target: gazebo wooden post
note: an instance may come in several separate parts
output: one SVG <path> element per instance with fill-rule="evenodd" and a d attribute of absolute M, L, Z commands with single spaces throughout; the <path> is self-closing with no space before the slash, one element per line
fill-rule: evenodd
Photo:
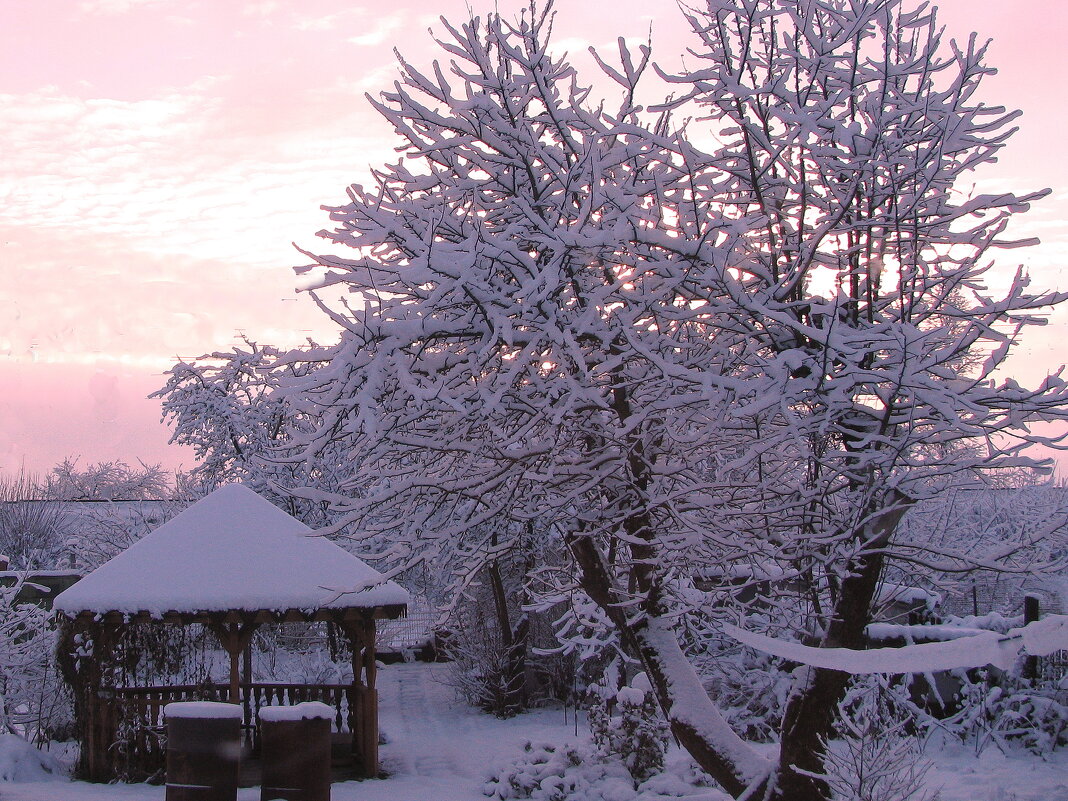
<path fill-rule="evenodd" d="M 240 668 L 239 661 L 243 652 L 250 642 L 257 625 L 252 619 L 248 618 L 244 623 L 233 622 L 225 623 L 220 620 L 213 620 L 209 626 L 229 655 L 230 659 L 229 690 L 229 703 L 240 704 Z"/>
<path fill-rule="evenodd" d="M 256 736 L 255 715 L 253 702 L 254 694 L 252 687 L 253 680 L 252 661 L 252 646 L 250 637 L 243 650 L 242 657 L 242 682 L 247 689 L 243 701 L 243 719 L 249 722 L 249 727 L 246 732 L 246 744 L 252 744 L 259 741 Z"/>
<path fill-rule="evenodd" d="M 86 778 L 92 781 L 107 781 L 114 773 L 112 749 L 117 733 L 117 711 L 113 687 L 106 686 L 107 666 L 113 661 L 116 629 L 113 622 L 104 617 L 95 620 L 90 616 L 80 616 L 73 625 L 73 634 L 80 639 L 82 654 L 76 657 L 80 666 L 78 671 L 83 703 L 84 725 L 84 737 L 80 762 Z M 84 651 L 87 641 L 92 644 L 88 654 Z"/>
<path fill-rule="evenodd" d="M 363 743 L 362 749 L 364 760 L 365 775 L 369 778 L 376 778 L 379 772 L 378 751 L 379 734 L 378 717 L 378 694 L 375 686 L 377 670 L 376 661 L 376 627 L 374 618 L 366 618 L 362 621 L 363 637 L 363 659 L 365 687 L 363 691 L 365 699 L 362 706 L 363 718 L 361 732 Z"/>
<path fill-rule="evenodd" d="M 350 709 L 352 720 L 353 752 L 360 764 L 366 778 L 377 777 L 379 768 L 378 755 L 378 713 L 377 692 L 375 688 L 376 673 L 375 656 L 375 622 L 373 617 L 362 615 L 356 618 L 347 616 L 340 621 L 340 628 L 344 631 L 352 646 L 353 685 L 351 697 L 355 703 L 355 709 Z"/>
<path fill-rule="evenodd" d="M 363 658 L 365 683 L 368 688 L 374 689 L 376 685 L 377 668 L 376 655 L 376 623 L 374 618 L 368 618 L 361 622 L 363 626 L 364 648 Z"/>

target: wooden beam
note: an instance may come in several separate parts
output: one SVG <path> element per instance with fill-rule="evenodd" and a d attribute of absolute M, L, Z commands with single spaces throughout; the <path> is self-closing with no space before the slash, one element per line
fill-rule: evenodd
<path fill-rule="evenodd" d="M 357 607 L 323 608 L 310 611 L 302 609 L 283 609 L 196 611 L 170 611 L 156 613 L 145 610 L 134 612 L 109 612 L 102 614 L 85 611 L 69 615 L 58 613 L 70 619 L 91 622 L 105 621 L 120 627 L 131 623 L 166 624 L 170 625 L 209 624 L 213 622 L 242 623 L 248 621 L 250 617 L 257 623 L 305 622 L 324 621 L 379 619 L 395 619 L 407 616 L 407 607 L 403 603 L 371 607 Z"/>
<path fill-rule="evenodd" d="M 226 621 L 227 616 L 207 624 L 230 656 L 230 677 L 229 702 L 235 704 L 240 703 L 240 677 L 239 660 L 244 650 L 248 646 L 255 631 L 259 624 L 254 621 L 254 615 L 246 618 L 247 622 L 241 623 Z"/>
<path fill-rule="evenodd" d="M 363 629 L 364 651 L 363 657 L 365 681 L 367 688 L 374 689 L 377 675 L 376 652 L 376 626 L 374 617 L 363 621 Z"/>

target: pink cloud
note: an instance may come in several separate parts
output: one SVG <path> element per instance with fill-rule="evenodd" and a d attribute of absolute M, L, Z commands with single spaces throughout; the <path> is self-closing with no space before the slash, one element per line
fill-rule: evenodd
<path fill-rule="evenodd" d="M 140 458 L 148 462 L 160 462 L 168 470 L 191 466 L 195 463 L 190 449 L 166 444 L 170 434 L 159 422 L 159 402 L 147 400 L 146 395 L 163 385 L 164 377 L 160 374 L 111 362 L 102 362 L 96 365 L 16 364 L 0 360 L 0 386 L 21 388 L 19 393 L 4 392 L 0 397 L 0 472 L 16 472 L 23 466 L 32 472 L 44 472 L 68 456 L 81 457 L 82 463 L 123 459 L 131 463 Z"/>
<path fill-rule="evenodd" d="M 130 461 L 167 435 L 157 424 L 158 406 L 134 396 L 157 387 L 157 374 L 170 359 L 227 347 L 237 328 L 262 341 L 294 345 L 308 334 L 327 339 L 331 328 L 304 299 L 294 300 L 291 264 L 304 262 L 289 243 L 318 248 L 314 233 L 329 224 L 318 205 L 343 201 L 346 184 L 366 179 L 366 167 L 396 158 L 391 131 L 367 106 L 362 93 L 387 88 L 394 78 L 393 44 L 419 65 L 441 56 L 425 30 L 442 14 L 456 22 L 467 17 L 468 0 L 409 0 L 387 9 L 339 0 L 265 0 L 242 3 L 163 0 L 87 0 L 79 4 L 9 3 L 0 35 L 0 261 L 4 279 L 0 284 L 0 358 L 5 386 L 19 387 L 0 407 L 0 439 L 14 455 L 43 460 L 78 453 L 93 460 L 92 446 Z M 1001 72 L 989 81 L 988 98 L 1024 107 L 1021 132 L 995 168 L 977 176 L 978 186 L 1026 189 L 1050 184 L 1057 194 L 1015 225 L 1017 236 L 1041 235 L 1043 247 L 1009 253 L 1008 267 L 1022 260 L 1039 282 L 1068 288 L 1063 269 L 1068 257 L 1068 166 L 1059 154 L 1068 113 L 1051 88 L 1065 84 L 1066 61 L 1059 57 L 1068 7 L 1052 0 L 1033 0 L 1023 14 L 1017 5 L 943 0 L 942 19 L 962 35 L 974 27 L 997 38 L 989 56 Z M 606 25 L 603 5 L 559 4 L 556 39 L 588 71 L 588 43 L 612 53 L 616 34 L 644 43 L 652 22 L 654 56 L 669 68 L 677 67 L 689 38 L 674 4 L 652 5 L 645 0 L 618 0 Z M 1067 318 L 1058 312 L 1051 327 L 1028 342 L 1020 368 L 1033 374 L 1060 361 Z M 29 443 L 33 430 L 55 432 L 56 443 Z M 110 379 L 88 385 L 94 362 Z M 65 395 L 61 362 L 74 365 Z M 516 13 L 526 2 L 503 2 L 503 13 Z"/>

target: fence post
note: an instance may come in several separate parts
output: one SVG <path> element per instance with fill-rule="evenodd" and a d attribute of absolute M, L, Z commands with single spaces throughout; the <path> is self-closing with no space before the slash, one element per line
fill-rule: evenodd
<path fill-rule="evenodd" d="M 1024 621 L 1025 625 L 1040 620 L 1040 596 L 1028 592 L 1024 597 Z M 1025 657 L 1023 667 L 1023 677 L 1030 680 L 1038 679 L 1039 673 L 1039 661 L 1037 656 L 1029 655 Z"/>

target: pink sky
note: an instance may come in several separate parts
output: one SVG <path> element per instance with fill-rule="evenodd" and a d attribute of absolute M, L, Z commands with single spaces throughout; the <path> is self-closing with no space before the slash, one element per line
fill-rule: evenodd
<path fill-rule="evenodd" d="M 170 433 L 159 422 L 159 402 L 145 399 L 175 358 L 231 347 L 239 331 L 260 342 L 294 346 L 310 335 L 330 340 L 332 328 L 306 298 L 295 296 L 291 265 L 303 262 L 290 243 L 316 248 L 315 232 L 329 224 L 318 205 L 339 202 L 347 184 L 364 180 L 369 166 L 392 158 L 393 138 L 362 97 L 387 86 L 395 74 L 393 45 L 420 64 L 438 55 L 426 30 L 443 14 L 456 22 L 466 17 L 468 0 L 423 0 L 370 5 L 343 0 L 233 0 L 96 0 L 48 2 L 0 0 L 0 364 L 0 470 L 44 470 L 65 457 L 159 461 L 169 468 L 193 465 L 191 453 L 165 444 Z M 1049 186 L 1054 194 L 1017 225 L 1016 234 L 1043 238 L 1042 246 L 1005 255 L 1004 265 L 1026 264 L 1040 285 L 1068 289 L 1068 166 L 1063 155 L 1068 62 L 1063 53 L 1068 16 L 1064 0 L 947 0 L 938 4 L 951 32 L 995 37 L 989 59 L 1001 72 L 987 83 L 989 99 L 1024 109 L 1021 130 L 997 167 L 979 177 L 981 187 L 1020 191 Z M 583 3 L 560 0 L 555 40 L 587 67 L 586 45 L 611 48 L 617 35 L 643 40 L 652 21 L 655 56 L 670 67 L 688 40 L 674 3 L 654 0 Z M 1065 361 L 1068 314 L 1060 313 L 1023 347 L 1017 370 L 1029 379 Z M 502 12 L 525 4 L 500 0 Z M 491 4 L 470 0 L 476 13 Z"/>

